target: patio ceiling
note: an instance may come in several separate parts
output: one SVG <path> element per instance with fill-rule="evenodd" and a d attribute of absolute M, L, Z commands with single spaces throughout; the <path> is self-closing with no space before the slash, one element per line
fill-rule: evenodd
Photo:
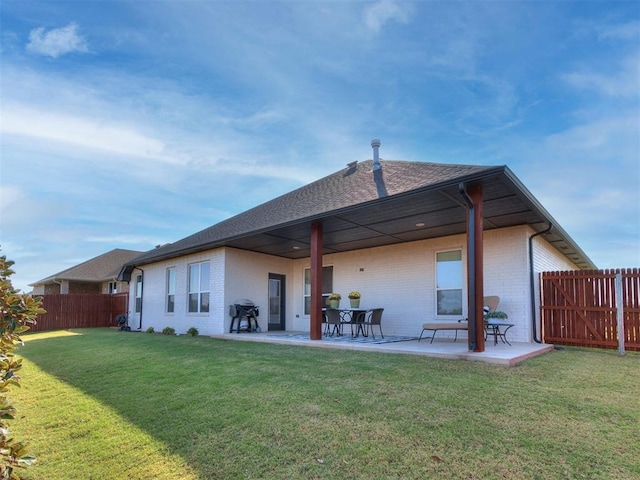
<path fill-rule="evenodd" d="M 227 246 L 294 259 L 310 257 L 310 225 L 319 221 L 323 227 L 323 254 L 335 253 L 466 233 L 466 208 L 460 192 L 460 182 L 456 181 L 449 184 L 433 186 L 356 205 L 239 237 L 228 239 L 221 243 Z M 480 178 L 468 179 L 468 183 L 482 186 L 483 193 L 484 230 L 523 225 L 528 225 L 536 232 L 544 231 L 552 222 L 554 229 L 545 235 L 545 239 L 582 269 L 596 268 L 592 262 L 508 170 L 501 170 Z"/>

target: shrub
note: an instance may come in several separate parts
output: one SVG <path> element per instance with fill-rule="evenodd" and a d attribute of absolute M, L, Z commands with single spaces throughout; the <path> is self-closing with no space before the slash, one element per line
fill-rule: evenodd
<path fill-rule="evenodd" d="M 165 335 L 175 335 L 175 329 L 171 327 L 166 327 L 162 330 L 162 334 Z"/>
<path fill-rule="evenodd" d="M 192 327 L 188 329 L 187 334 L 193 336 L 198 336 L 199 332 L 198 331 L 195 327 Z"/>
<path fill-rule="evenodd" d="M 146 333 L 155 333 L 155 331 L 153 327 L 149 327 L 146 329 Z"/>
<path fill-rule="evenodd" d="M 11 386 L 20 386 L 20 378 L 17 373 L 22 367 L 22 359 L 17 358 L 13 352 L 16 343 L 21 341 L 19 334 L 29 330 L 29 324 L 35 324 L 37 315 L 47 312 L 41 306 L 41 299 L 21 293 L 14 288 L 9 278 L 14 272 L 10 267 L 15 263 L 4 256 L 0 256 L 0 306 L 2 314 L 0 328 L 0 478 L 7 479 L 20 480 L 15 468 L 24 468 L 34 463 L 36 458 L 28 454 L 27 443 L 15 440 L 8 429 L 8 423 L 4 420 L 14 420 L 17 410 L 8 400 L 6 394 Z"/>

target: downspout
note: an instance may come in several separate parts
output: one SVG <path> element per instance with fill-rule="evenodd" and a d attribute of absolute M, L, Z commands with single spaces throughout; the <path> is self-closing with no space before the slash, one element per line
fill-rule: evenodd
<path fill-rule="evenodd" d="M 141 278 L 141 289 L 140 296 L 141 300 L 139 316 L 139 326 L 138 330 L 142 331 L 142 323 L 143 305 L 143 301 L 144 279 L 144 270 L 139 267 L 134 267 L 139 270 L 142 273 Z"/>
<path fill-rule="evenodd" d="M 469 210 L 468 219 L 469 223 L 468 230 L 469 239 L 467 240 L 469 245 L 475 245 L 475 225 L 474 204 L 467 191 L 464 183 L 459 183 L 459 191 L 463 198 Z M 470 298 L 469 305 L 476 305 L 475 292 L 475 274 L 476 268 L 475 255 L 468 251 L 468 269 L 469 267 L 468 278 L 469 284 L 468 288 L 469 294 L 474 298 Z M 476 347 L 476 309 L 474 307 L 468 311 L 469 318 L 467 323 L 469 331 L 469 351 L 475 351 Z"/>
<path fill-rule="evenodd" d="M 553 225 L 550 221 L 548 226 L 545 230 L 535 233 L 529 237 L 529 257 L 530 279 L 530 296 L 533 340 L 539 344 L 544 343 L 538 338 L 536 317 L 535 300 L 534 276 L 533 241 L 534 237 L 548 233 L 553 229 Z"/>

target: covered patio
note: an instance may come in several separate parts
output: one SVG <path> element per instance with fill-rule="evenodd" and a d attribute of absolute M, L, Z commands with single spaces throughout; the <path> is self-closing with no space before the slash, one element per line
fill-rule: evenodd
<path fill-rule="evenodd" d="M 423 340 L 419 342 L 417 338 L 413 339 L 397 339 L 392 336 L 387 338 L 386 343 L 375 343 L 362 341 L 362 338 L 352 338 L 348 335 L 343 337 L 331 337 L 323 336 L 321 341 L 311 340 L 308 332 L 268 332 L 264 333 L 230 333 L 213 336 L 217 338 L 234 341 L 262 342 L 285 345 L 307 346 L 311 347 L 354 350 L 374 352 L 416 355 L 457 360 L 473 361 L 506 366 L 514 366 L 527 359 L 553 351 L 554 345 L 531 343 L 514 343 L 510 345 L 499 343 L 497 345 L 487 342 L 485 350 L 481 352 L 469 351 L 467 342 L 463 339 L 455 342 L 449 339 L 435 339 L 433 343 Z"/>

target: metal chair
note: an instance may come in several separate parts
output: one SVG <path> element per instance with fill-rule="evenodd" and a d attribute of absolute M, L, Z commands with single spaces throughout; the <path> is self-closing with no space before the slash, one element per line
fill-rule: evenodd
<path fill-rule="evenodd" d="M 332 336 L 336 333 L 338 337 L 342 335 L 342 320 L 340 315 L 340 311 L 336 309 L 326 309 L 325 313 L 327 321 L 326 328 L 326 336 Z"/>
<path fill-rule="evenodd" d="M 375 336 L 373 329 L 374 325 L 379 327 L 381 337 L 384 338 L 381 326 L 382 315 L 384 308 L 376 308 L 367 312 L 365 321 L 364 322 L 364 331 L 366 336 L 368 331 L 371 331 L 371 334 L 374 340 Z"/>

